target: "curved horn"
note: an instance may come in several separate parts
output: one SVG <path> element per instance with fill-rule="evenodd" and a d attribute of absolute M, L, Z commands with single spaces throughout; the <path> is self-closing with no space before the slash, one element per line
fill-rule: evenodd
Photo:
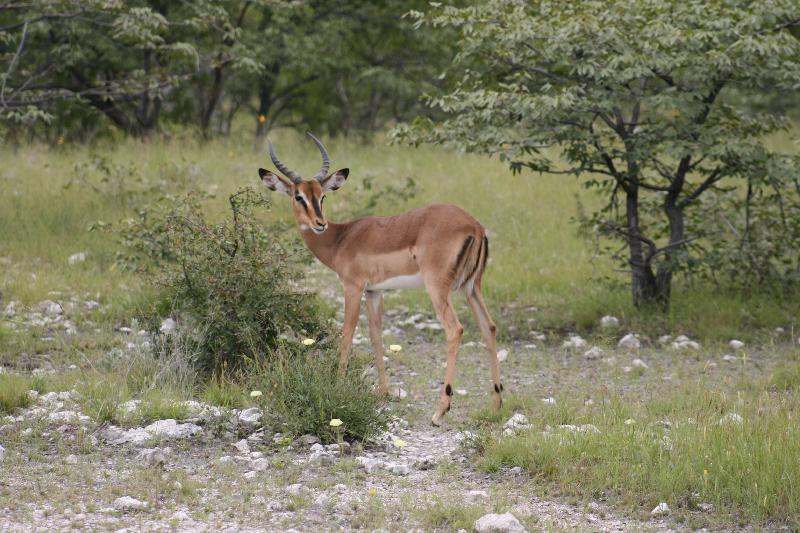
<path fill-rule="evenodd" d="M 330 162 L 328 153 L 321 141 L 317 138 L 310 132 L 306 132 L 309 137 L 314 141 L 318 148 L 321 154 L 322 158 L 322 165 L 318 173 L 314 178 L 320 181 L 324 180 L 326 176 L 330 166 Z"/>
<path fill-rule="evenodd" d="M 301 176 L 289 168 L 278 159 L 273 147 L 272 143 L 270 139 L 268 139 L 268 143 L 270 156 L 272 161 L 276 168 L 294 183 L 297 184 L 302 182 Z"/>

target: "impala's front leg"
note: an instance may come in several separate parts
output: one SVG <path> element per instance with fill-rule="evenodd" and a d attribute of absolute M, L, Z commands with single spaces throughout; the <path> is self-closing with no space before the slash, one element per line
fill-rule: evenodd
<path fill-rule="evenodd" d="M 383 300 L 381 291 L 372 291 L 366 290 L 366 303 L 370 335 L 374 353 L 376 370 L 378 375 L 377 392 L 377 396 L 385 396 L 388 390 L 386 382 L 384 360 L 383 361 L 384 351 L 382 340 L 382 336 Z"/>
<path fill-rule="evenodd" d="M 345 285 L 345 299 L 344 322 L 340 350 L 339 375 L 344 375 L 347 369 L 348 363 L 348 359 L 352 344 L 353 335 L 359 319 L 361 297 L 364 288 L 352 285 Z"/>

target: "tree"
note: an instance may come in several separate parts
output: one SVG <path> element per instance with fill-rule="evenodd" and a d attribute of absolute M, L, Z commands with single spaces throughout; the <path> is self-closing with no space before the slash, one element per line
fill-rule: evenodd
<path fill-rule="evenodd" d="M 29 2 L 0 2 L 0 57 L 9 62 L 1 79 L 0 112 L 8 122 L 28 123 L 39 118 L 49 121 L 57 114 L 64 116 L 64 109 L 70 105 L 89 106 L 104 115 L 116 126 L 128 133 L 144 135 L 157 125 L 163 102 L 168 93 L 201 69 L 197 50 L 187 38 L 214 26 L 208 15 L 207 2 L 172 4 L 164 1 L 142 2 L 121 2 L 114 0 L 36 0 Z"/>
<path fill-rule="evenodd" d="M 780 185 L 800 168 L 797 158 L 767 150 L 763 137 L 788 126 L 783 117 L 756 111 L 747 116 L 727 94 L 734 88 L 768 88 L 778 91 L 796 91 L 800 85 L 800 43 L 790 31 L 800 25 L 800 5 L 795 0 L 708 2 L 704 0 L 627 0 L 556 2 L 541 0 L 491 0 L 469 7 L 436 6 L 428 13 L 413 12 L 419 24 L 459 30 L 455 64 L 460 79 L 448 93 L 429 97 L 429 104 L 449 114 L 446 120 L 420 119 L 393 132 L 398 141 L 452 144 L 470 151 L 498 155 L 515 169 L 580 176 L 608 197 L 608 205 L 593 216 L 592 224 L 626 243 L 633 304 L 669 304 L 673 275 L 689 258 L 689 244 L 701 238 L 714 239 L 701 224 L 687 228 L 685 215 L 704 194 L 724 186 Z"/>

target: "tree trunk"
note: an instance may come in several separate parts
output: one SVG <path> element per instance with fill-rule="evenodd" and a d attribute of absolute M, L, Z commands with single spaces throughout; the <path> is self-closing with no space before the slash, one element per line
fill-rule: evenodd
<path fill-rule="evenodd" d="M 657 301 L 664 307 L 668 307 L 671 295 L 671 284 L 675 260 L 675 255 L 680 251 L 683 246 L 684 236 L 684 221 L 682 208 L 677 205 L 677 198 L 680 191 L 681 190 L 677 189 L 668 193 L 664 203 L 664 209 L 669 222 L 670 232 L 669 242 L 662 261 L 659 265 L 657 270 L 656 277 Z"/>
<path fill-rule="evenodd" d="M 652 261 L 655 255 L 652 250 L 646 250 L 644 244 L 647 240 L 641 235 L 639 223 L 638 187 L 636 183 L 629 183 L 626 193 L 626 204 L 627 228 L 629 251 L 629 262 L 631 269 L 631 285 L 633 305 L 638 308 L 656 306 L 662 308 L 668 308 L 671 289 L 672 268 L 670 262 L 666 261 L 659 266 L 658 271 L 654 272 Z M 680 222 L 680 237 L 675 242 L 682 240 L 682 213 L 675 207 L 678 213 Z"/>
<path fill-rule="evenodd" d="M 220 99 L 222 92 L 224 78 L 223 75 L 222 66 L 218 65 L 214 69 L 213 81 L 208 98 L 203 103 L 203 108 L 201 112 L 200 122 L 202 134 L 205 140 L 209 138 L 209 132 L 211 121 Z"/>

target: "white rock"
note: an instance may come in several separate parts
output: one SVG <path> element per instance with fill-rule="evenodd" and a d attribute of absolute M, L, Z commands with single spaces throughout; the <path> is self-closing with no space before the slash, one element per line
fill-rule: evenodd
<path fill-rule="evenodd" d="M 181 522 L 186 521 L 190 521 L 192 520 L 190 515 L 185 511 L 177 511 L 171 515 L 170 520 L 171 521 Z"/>
<path fill-rule="evenodd" d="M 264 471 L 268 469 L 270 465 L 269 459 L 261 457 L 263 458 L 257 458 L 251 461 L 250 462 L 250 470 L 258 472 Z"/>
<path fill-rule="evenodd" d="M 659 344 L 664 345 L 668 344 L 672 339 L 672 335 L 661 335 L 657 340 Z"/>
<path fill-rule="evenodd" d="M 731 354 L 727 354 L 722 357 L 723 361 L 730 362 L 734 362 L 738 361 L 738 357 L 735 356 Z"/>
<path fill-rule="evenodd" d="M 392 387 L 390 390 L 390 394 L 393 398 L 402 400 L 403 399 L 407 398 L 408 394 L 405 390 L 398 386 L 399 387 Z"/>
<path fill-rule="evenodd" d="M 455 393 L 460 396 L 466 396 L 467 394 L 467 390 L 465 389 L 455 389 Z"/>
<path fill-rule="evenodd" d="M 714 511 L 714 505 L 710 503 L 699 503 L 698 505 L 698 509 L 703 512 L 707 512 L 709 513 Z"/>
<path fill-rule="evenodd" d="M 1 444 L 0 446 L 0 462 L 3 462 L 5 457 L 5 449 Z"/>
<path fill-rule="evenodd" d="M 147 502 L 144 502 L 129 496 L 124 496 L 116 499 L 113 503 L 114 508 L 119 511 L 142 510 L 146 509 L 148 506 Z"/>
<path fill-rule="evenodd" d="M 585 347 L 587 344 L 586 340 L 578 335 L 572 335 L 566 340 L 562 343 L 562 347 L 568 349 Z"/>
<path fill-rule="evenodd" d="M 410 467 L 406 464 L 398 463 L 386 463 L 384 467 L 387 471 L 395 475 L 404 476 L 409 475 L 411 471 Z"/>
<path fill-rule="evenodd" d="M 141 444 L 153 438 L 174 439 L 187 438 L 201 432 L 201 427 L 191 423 L 179 424 L 173 419 L 166 419 L 157 421 L 143 428 L 134 428 L 127 430 L 123 430 L 115 426 L 110 426 L 104 431 L 104 435 L 108 444 L 115 445 L 126 443 Z"/>
<path fill-rule="evenodd" d="M 632 366 L 637 368 L 648 369 L 649 365 L 642 360 L 643 359 L 637 358 L 632 361 Z"/>
<path fill-rule="evenodd" d="M 735 412 L 730 412 L 720 418 L 719 423 L 721 425 L 731 424 L 740 425 L 743 423 L 743 417 Z"/>
<path fill-rule="evenodd" d="M 162 321 L 159 329 L 161 333 L 168 335 L 174 332 L 176 328 L 176 321 L 171 318 L 167 318 Z"/>
<path fill-rule="evenodd" d="M 147 466 L 157 466 L 164 465 L 171 450 L 170 448 L 146 448 L 141 450 L 137 455 L 137 460 Z"/>
<path fill-rule="evenodd" d="M 601 327 L 606 328 L 615 328 L 619 326 L 619 319 L 613 316 L 607 315 L 602 317 L 600 323 Z"/>
<path fill-rule="evenodd" d="M 690 349 L 695 351 L 700 349 L 700 345 L 696 342 L 691 340 L 687 337 L 685 335 L 681 335 L 675 339 L 676 340 L 670 344 L 671 348 L 675 350 L 683 350 Z"/>
<path fill-rule="evenodd" d="M 313 503 L 313 507 L 318 510 L 323 510 L 327 509 L 330 501 L 330 497 L 327 493 L 323 492 L 315 499 Z"/>
<path fill-rule="evenodd" d="M 516 413 L 502 426 L 507 429 L 509 428 L 513 429 L 517 427 L 527 425 L 528 421 L 527 417 L 521 413 Z"/>
<path fill-rule="evenodd" d="M 502 514 L 488 514 L 483 516 L 476 521 L 474 525 L 474 530 L 478 533 L 525 533 L 525 529 L 515 516 L 510 513 Z"/>
<path fill-rule="evenodd" d="M 357 457 L 356 460 L 363 468 L 369 474 L 376 472 L 384 468 L 384 463 L 378 459 L 374 458 L 364 457 Z"/>
<path fill-rule="evenodd" d="M 4 313 L 7 318 L 12 318 L 17 315 L 17 311 L 16 307 L 18 303 L 19 302 L 12 301 L 8 304 L 7 304 L 4 310 Z"/>
<path fill-rule="evenodd" d="M 137 411 L 138 407 L 141 403 L 141 400 L 135 399 L 126 401 L 118 406 L 118 410 L 125 414 L 131 414 Z"/>
<path fill-rule="evenodd" d="M 244 479 L 245 478 L 248 479 L 252 479 L 256 477 L 257 473 L 258 472 L 253 471 L 249 471 L 243 474 Z"/>
<path fill-rule="evenodd" d="M 45 300 L 38 305 L 42 310 L 43 313 L 52 317 L 52 316 L 63 315 L 63 309 L 61 305 L 55 302 L 49 300 Z"/>
<path fill-rule="evenodd" d="M 334 456 L 327 452 L 313 452 L 309 457 L 308 462 L 313 465 L 325 466 L 333 464 L 335 460 Z"/>
<path fill-rule="evenodd" d="M 325 450 L 325 446 L 320 443 L 315 443 L 310 447 L 310 451 L 313 453 L 320 452 L 324 452 Z"/>
<path fill-rule="evenodd" d="M 48 415 L 48 420 L 53 423 L 67 424 L 76 425 L 89 423 L 91 418 L 78 412 L 70 410 L 64 410 L 66 411 L 53 412 Z"/>
<path fill-rule="evenodd" d="M 594 346 L 588 350 L 584 353 L 584 357 L 591 360 L 599 358 L 603 355 L 603 350 L 596 346 Z"/>
<path fill-rule="evenodd" d="M 497 358 L 498 362 L 502 362 L 506 361 L 509 353 L 507 349 L 502 349 L 497 352 Z"/>
<path fill-rule="evenodd" d="M 253 429 L 257 428 L 261 423 L 261 418 L 263 414 L 258 407 L 251 407 L 239 413 L 239 423 L 245 426 L 249 427 Z"/>
<path fill-rule="evenodd" d="M 637 335 L 632 333 L 628 333 L 628 334 L 621 338 L 618 344 L 618 347 L 627 349 L 631 350 L 635 350 L 640 349 L 641 343 Z"/>
<path fill-rule="evenodd" d="M 599 434 L 600 430 L 596 426 L 592 424 L 586 424 L 577 426 L 570 424 L 564 424 L 557 427 L 575 433 L 592 433 Z"/>
<path fill-rule="evenodd" d="M 232 445 L 241 453 L 244 454 L 249 454 L 250 452 L 249 444 L 247 440 L 243 439 Z"/>
<path fill-rule="evenodd" d="M 555 398 L 552 397 L 542 398 L 542 402 L 549 405 L 554 405 L 557 403 L 556 402 Z"/>
<path fill-rule="evenodd" d="M 466 498 L 470 503 L 475 503 L 480 501 L 489 500 L 490 496 L 485 490 L 471 490 L 466 494 Z"/>
<path fill-rule="evenodd" d="M 730 341 L 729 345 L 734 351 L 738 351 L 740 349 L 744 346 L 744 342 L 741 341 L 736 339 L 734 339 Z"/>
<path fill-rule="evenodd" d="M 68 257 L 68 264 L 70 265 L 74 265 L 78 263 L 84 262 L 86 260 L 87 254 L 86 252 L 79 252 L 74 254 L 73 254 Z"/>
<path fill-rule="evenodd" d="M 660 502 L 651 512 L 651 516 L 656 517 L 661 517 L 669 515 L 671 511 L 668 505 L 664 502 Z"/>
<path fill-rule="evenodd" d="M 78 458 L 77 456 L 73 454 L 68 454 L 64 459 L 64 463 L 74 465 L 78 463 Z"/>

